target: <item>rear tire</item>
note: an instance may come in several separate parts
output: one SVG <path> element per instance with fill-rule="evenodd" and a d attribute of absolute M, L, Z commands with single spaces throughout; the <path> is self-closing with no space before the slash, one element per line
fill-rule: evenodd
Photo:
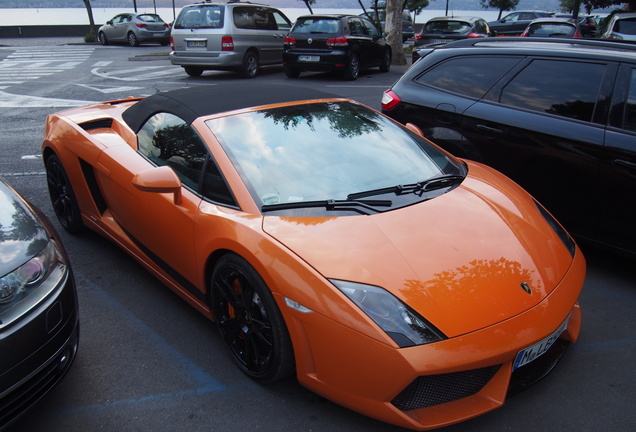
<path fill-rule="evenodd" d="M 131 32 L 129 32 L 127 36 L 127 39 L 128 43 L 131 47 L 135 47 L 139 46 L 139 42 L 135 34 Z"/>
<path fill-rule="evenodd" d="M 192 77 L 197 77 L 201 76 L 203 72 L 203 68 L 199 67 L 189 66 L 184 66 L 184 71 L 185 69 L 186 74 Z"/>
<path fill-rule="evenodd" d="M 248 51 L 245 55 L 242 65 L 240 69 L 240 75 L 244 78 L 254 78 L 258 75 L 260 66 L 258 56 L 255 51 Z"/>
<path fill-rule="evenodd" d="M 284 70 L 287 77 L 290 78 L 298 78 L 300 74 L 300 72 L 298 69 L 291 67 L 285 66 Z"/>
<path fill-rule="evenodd" d="M 359 75 L 360 71 L 360 62 L 359 58 L 357 54 L 353 53 L 349 59 L 345 70 L 344 75 L 345 79 L 350 80 L 356 80 Z"/>

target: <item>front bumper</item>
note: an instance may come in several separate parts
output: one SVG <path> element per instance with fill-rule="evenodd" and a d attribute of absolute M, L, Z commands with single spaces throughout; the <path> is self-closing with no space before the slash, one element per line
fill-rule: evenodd
<path fill-rule="evenodd" d="M 508 320 L 474 332 L 432 344 L 399 349 L 366 337 L 317 313 L 297 314 L 286 320 L 294 341 L 298 379 L 303 385 L 327 398 L 373 418 L 400 426 L 417 430 L 428 430 L 460 422 L 502 406 L 507 396 L 537 381 L 552 369 L 569 343 L 577 340 L 581 325 L 581 315 L 577 300 L 585 278 L 585 261 L 578 249 L 574 261 L 568 273 L 556 289 L 537 306 Z M 569 315 L 568 326 L 548 352 L 513 372 L 513 362 L 520 351 L 533 345 L 555 332 Z"/>

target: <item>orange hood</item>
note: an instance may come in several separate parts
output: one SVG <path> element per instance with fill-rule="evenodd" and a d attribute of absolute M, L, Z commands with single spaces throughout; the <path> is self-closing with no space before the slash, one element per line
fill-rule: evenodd
<path fill-rule="evenodd" d="M 298 255 L 325 277 L 375 285 L 385 288 L 421 314 L 449 337 L 461 335 L 505 320 L 535 306 L 556 287 L 572 263 L 572 258 L 559 238 L 538 211 L 533 201 L 524 191 L 501 175 L 481 166 L 471 164 L 471 176 L 465 179 L 461 186 L 446 194 L 426 202 L 381 214 L 328 218 L 292 218 L 265 216 L 264 230 Z M 532 293 L 527 293 L 522 287 L 522 282 L 529 285 Z"/>

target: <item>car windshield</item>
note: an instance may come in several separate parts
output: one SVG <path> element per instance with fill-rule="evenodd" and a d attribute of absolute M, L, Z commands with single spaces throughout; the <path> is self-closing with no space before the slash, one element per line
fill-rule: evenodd
<path fill-rule="evenodd" d="M 462 21 L 429 21 L 424 27 L 424 33 L 437 33 L 454 34 L 458 34 L 467 32 L 471 29 L 471 25 L 469 23 Z"/>
<path fill-rule="evenodd" d="M 531 25 L 528 31 L 528 36 L 533 36 L 564 37 L 569 37 L 573 36 L 576 30 L 574 26 L 564 23 L 539 23 Z"/>
<path fill-rule="evenodd" d="M 202 28 L 223 28 L 224 12 L 224 5 L 194 5 L 192 6 L 184 7 L 174 23 L 174 28 L 177 29 Z"/>
<path fill-rule="evenodd" d="M 322 34 L 337 33 L 339 20 L 335 19 L 319 18 L 306 18 L 297 20 L 291 32 L 295 34 Z"/>
<path fill-rule="evenodd" d="M 205 121 L 234 164 L 258 206 L 333 200 L 348 200 L 352 196 L 369 191 L 401 185 L 411 185 L 442 176 L 463 175 L 463 166 L 418 136 L 397 125 L 380 114 L 359 104 L 345 101 L 299 104 L 225 116 Z"/>

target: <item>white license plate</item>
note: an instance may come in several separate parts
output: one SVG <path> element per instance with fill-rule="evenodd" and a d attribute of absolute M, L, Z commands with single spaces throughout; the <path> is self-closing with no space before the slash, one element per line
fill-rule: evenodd
<path fill-rule="evenodd" d="M 164 33 L 154 33 L 155 38 L 156 37 L 160 37 L 164 36 Z"/>
<path fill-rule="evenodd" d="M 186 41 L 186 46 L 189 47 L 206 47 L 207 45 L 207 41 Z"/>
<path fill-rule="evenodd" d="M 432 39 L 432 41 L 431 43 L 437 44 L 444 43 L 448 43 L 453 41 L 454 40 L 444 39 Z"/>
<path fill-rule="evenodd" d="M 303 62 L 319 62 L 320 60 L 320 56 L 313 56 L 305 55 L 301 55 L 298 57 L 298 61 Z"/>
<path fill-rule="evenodd" d="M 513 366 L 513 370 L 523 366 L 531 362 L 545 353 L 554 343 L 567 327 L 570 317 L 569 315 L 568 317 L 555 332 L 534 345 L 519 352 L 516 357 Z"/>

